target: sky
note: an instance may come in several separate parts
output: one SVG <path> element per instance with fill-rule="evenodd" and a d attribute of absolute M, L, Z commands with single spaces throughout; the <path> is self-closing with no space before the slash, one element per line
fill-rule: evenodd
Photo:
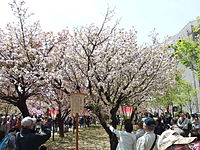
<path fill-rule="evenodd" d="M 200 0 L 25 0 L 26 5 L 29 9 L 29 11 L 35 13 L 31 20 L 35 21 L 39 20 L 42 26 L 45 30 L 57 32 L 67 27 L 70 29 L 73 29 L 73 27 L 78 27 L 93 23 L 99 25 L 102 21 L 105 15 L 107 8 L 115 9 L 115 15 L 113 21 L 120 19 L 119 28 L 124 28 L 127 30 L 133 27 L 138 31 L 138 41 L 144 43 L 148 40 L 148 36 L 150 32 L 155 28 L 159 35 L 160 39 L 166 36 L 172 36 L 176 34 L 190 21 L 194 20 L 198 16 L 200 16 Z M 13 22 L 12 13 L 10 8 L 11 7 L 7 4 L 13 0 L 0 0 L 0 28 L 4 28 L 8 22 Z"/>

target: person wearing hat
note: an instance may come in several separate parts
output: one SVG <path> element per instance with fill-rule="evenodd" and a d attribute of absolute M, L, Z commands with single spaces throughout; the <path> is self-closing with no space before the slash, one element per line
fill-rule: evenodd
<path fill-rule="evenodd" d="M 161 150 L 191 150 L 192 144 L 190 147 L 189 143 L 190 145 L 191 143 L 196 141 L 197 137 L 184 137 L 179 134 L 174 130 L 169 129 L 169 130 L 164 131 L 161 135 L 158 141 L 158 149 Z"/>
<path fill-rule="evenodd" d="M 33 130 L 36 123 L 36 118 L 26 117 L 21 121 L 22 128 L 19 134 L 17 134 L 16 145 L 17 150 L 38 150 L 40 146 L 46 142 L 51 136 L 51 132 L 49 128 L 44 128 L 44 131 L 41 133 L 37 133 Z"/>
<path fill-rule="evenodd" d="M 156 123 L 154 119 L 150 118 L 147 118 L 144 120 L 143 127 L 145 131 L 145 134 L 137 140 L 136 147 L 137 150 L 158 150 L 157 146 L 157 142 L 159 137 L 154 133 L 154 129 L 156 125 Z"/>

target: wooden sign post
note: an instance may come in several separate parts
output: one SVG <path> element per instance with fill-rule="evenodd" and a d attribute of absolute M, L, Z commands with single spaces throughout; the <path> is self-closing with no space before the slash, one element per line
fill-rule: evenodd
<path fill-rule="evenodd" d="M 76 150 L 78 150 L 78 114 L 79 112 L 83 112 L 84 108 L 84 101 L 85 95 L 83 94 L 77 93 L 73 93 L 75 94 L 71 94 L 70 97 L 71 109 L 71 113 L 77 114 L 76 115 Z"/>

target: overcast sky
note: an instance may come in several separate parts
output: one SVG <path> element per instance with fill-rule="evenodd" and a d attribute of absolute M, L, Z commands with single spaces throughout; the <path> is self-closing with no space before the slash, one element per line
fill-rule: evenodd
<path fill-rule="evenodd" d="M 121 18 L 120 27 L 128 29 L 134 26 L 138 32 L 139 42 L 145 42 L 150 31 L 154 28 L 159 32 L 161 38 L 168 35 L 170 36 L 175 34 L 179 32 L 188 22 L 194 20 L 198 16 L 200 16 L 200 0 L 25 0 L 27 8 L 29 6 L 29 11 L 35 13 L 34 17 L 31 18 L 34 20 L 40 20 L 42 26 L 45 30 L 49 30 L 58 31 L 68 26 L 70 28 L 84 25 L 94 23 L 98 24 L 102 21 L 108 7 L 115 8 L 116 15 L 114 19 Z M 7 4 L 12 0 L 0 0 L 0 28 L 5 27 L 6 23 L 11 22 L 12 18 L 10 6 Z"/>

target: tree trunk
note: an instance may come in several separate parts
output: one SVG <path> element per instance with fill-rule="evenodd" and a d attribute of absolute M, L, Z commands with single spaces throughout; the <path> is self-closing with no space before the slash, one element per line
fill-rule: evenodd
<path fill-rule="evenodd" d="M 112 134 L 113 135 L 109 136 L 110 140 L 110 150 L 116 150 L 118 144 L 118 140 L 116 135 L 112 133 Z"/>
<path fill-rule="evenodd" d="M 199 112 L 199 108 L 198 99 L 198 91 L 197 93 L 198 89 L 196 81 L 195 73 L 196 72 L 192 71 L 193 78 L 193 82 L 195 90 L 195 100 L 196 112 Z M 200 86 L 200 79 L 198 78 L 199 88 Z"/>
<path fill-rule="evenodd" d="M 64 137 L 64 123 L 63 119 L 58 119 L 59 132 L 59 136 L 62 137 Z"/>
<path fill-rule="evenodd" d="M 118 140 L 116 135 L 113 133 L 109 135 L 110 141 L 110 149 L 112 150 L 116 150 L 118 144 Z M 113 108 L 112 108 L 110 112 L 111 114 L 111 120 L 112 120 L 111 124 L 116 130 L 117 126 L 117 118 L 116 114 L 118 109 L 119 108 L 115 107 Z"/>
<path fill-rule="evenodd" d="M 17 106 L 20 111 L 21 112 L 23 117 L 30 116 L 26 103 L 26 100 L 19 100 L 16 106 Z"/>
<path fill-rule="evenodd" d="M 102 126 L 105 130 L 109 136 L 110 142 L 110 150 L 116 150 L 118 144 L 118 140 L 115 134 L 111 132 L 109 128 L 107 126 L 106 122 L 101 120 L 102 119 L 98 116 L 99 119 Z"/>
<path fill-rule="evenodd" d="M 167 112 L 168 114 L 169 112 L 169 104 L 166 108 Z"/>
<path fill-rule="evenodd" d="M 112 108 L 110 111 L 111 116 L 111 120 L 112 120 L 111 124 L 115 129 L 117 126 L 117 117 L 116 113 L 118 109 L 119 108 Z"/>
<path fill-rule="evenodd" d="M 132 112 L 131 117 L 131 121 L 133 121 L 134 116 L 137 109 L 137 107 L 135 107 Z"/>
<path fill-rule="evenodd" d="M 58 120 L 59 132 L 59 136 L 62 137 L 64 137 L 64 118 L 63 120 L 62 116 L 61 112 L 62 114 L 61 109 L 61 104 L 59 104 L 58 115 L 57 114 Z"/>
<path fill-rule="evenodd" d="M 109 128 L 108 129 L 107 124 L 103 118 L 103 116 L 101 112 L 102 111 L 96 111 L 92 113 L 95 113 L 99 120 L 102 126 L 105 130 L 109 136 L 110 142 L 110 150 L 116 150 L 118 144 L 118 140 L 115 134 L 111 132 Z M 111 120 L 112 120 L 111 124 L 116 130 L 117 124 L 117 120 L 116 113 L 119 107 L 119 103 L 118 105 L 111 109 L 110 112 L 111 116 Z"/>

